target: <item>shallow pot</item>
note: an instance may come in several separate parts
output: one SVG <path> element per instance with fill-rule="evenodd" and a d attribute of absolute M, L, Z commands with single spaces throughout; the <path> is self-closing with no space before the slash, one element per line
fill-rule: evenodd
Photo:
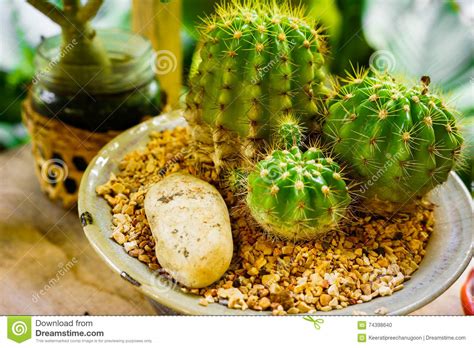
<path fill-rule="evenodd" d="M 152 271 L 144 264 L 129 256 L 122 247 L 110 239 L 112 214 L 107 202 L 95 193 L 96 187 L 105 183 L 112 172 L 117 172 L 120 160 L 129 152 L 144 147 L 148 140 L 148 134 L 152 131 L 158 131 L 186 124 L 180 111 L 159 116 L 136 126 L 118 136 L 102 149 L 88 167 L 83 177 L 79 193 L 79 212 L 85 233 L 91 244 L 106 263 L 125 280 L 133 284 L 136 288 L 158 304 L 160 308 L 166 307 L 177 313 L 199 315 L 267 315 L 272 312 L 261 312 L 250 310 L 243 311 L 230 309 L 220 304 L 210 304 L 206 307 L 199 305 L 197 296 L 184 293 L 173 283 L 165 279 L 158 273 Z M 390 296 L 376 298 L 369 302 L 350 306 L 344 309 L 318 313 L 318 315 L 353 315 L 355 311 L 373 315 L 378 308 L 385 307 L 390 315 L 406 315 L 434 300 L 452 285 L 465 269 L 472 257 L 474 224 L 473 223 L 473 203 L 463 183 L 455 173 L 451 173 L 448 181 L 431 192 L 429 198 L 435 205 L 435 229 L 428 244 L 425 256 L 418 269 L 406 283 L 403 289 Z"/>

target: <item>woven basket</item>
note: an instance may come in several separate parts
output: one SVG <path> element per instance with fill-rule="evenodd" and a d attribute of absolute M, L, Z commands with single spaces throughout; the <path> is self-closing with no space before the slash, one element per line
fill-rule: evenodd
<path fill-rule="evenodd" d="M 110 131 L 106 133 L 96 133 L 68 125 L 58 119 L 46 117 L 33 110 L 30 97 L 22 104 L 22 117 L 31 137 L 33 155 L 35 159 L 35 171 L 40 183 L 41 188 L 52 201 L 60 200 L 65 208 L 73 207 L 77 201 L 78 189 L 82 175 L 87 166 L 100 149 L 120 132 L 116 131 Z"/>

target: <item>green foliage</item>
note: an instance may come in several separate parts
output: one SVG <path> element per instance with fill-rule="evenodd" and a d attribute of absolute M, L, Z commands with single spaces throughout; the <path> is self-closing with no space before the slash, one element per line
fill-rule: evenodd
<path fill-rule="evenodd" d="M 24 127 L 20 124 L 13 125 L 11 124 L 0 122 L 0 151 L 6 149 L 15 147 L 23 144 L 27 142 L 29 138 Z"/>
<path fill-rule="evenodd" d="M 339 35 L 335 37 L 330 36 L 331 50 L 330 70 L 333 74 L 343 74 L 345 71 L 350 70 L 351 64 L 367 65 L 373 50 L 368 44 L 364 36 L 363 31 L 362 17 L 363 1 L 333 0 L 335 1 L 342 17 L 340 23 Z"/>

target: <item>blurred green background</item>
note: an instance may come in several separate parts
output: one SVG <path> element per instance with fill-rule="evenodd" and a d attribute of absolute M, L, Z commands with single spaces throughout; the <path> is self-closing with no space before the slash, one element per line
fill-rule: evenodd
<path fill-rule="evenodd" d="M 474 121 L 474 3 L 470 0 L 291 0 L 296 4 L 305 5 L 309 15 L 317 17 L 325 31 L 330 52 L 328 68 L 333 74 L 342 75 L 354 65 L 376 67 L 414 80 L 423 75 L 429 75 L 433 84 L 444 92 L 449 102 L 460 111 L 460 120 L 467 143 L 466 155 L 470 166 L 461 173 L 465 182 L 470 186 L 472 173 Z M 43 37 L 59 33 L 58 27 L 22 0 L 0 0 L 2 7 L 0 14 L 1 31 L 0 66 L 0 150 L 12 148 L 28 141 L 27 133 L 21 123 L 21 102 L 25 97 L 33 72 L 34 49 Z M 220 1 L 208 0 L 183 0 L 183 15 L 182 35 L 184 56 L 183 73 L 186 81 L 197 37 L 196 26 L 200 18 L 212 13 L 214 4 Z M 131 14 L 131 0 L 106 0 L 94 22 L 96 28 L 117 27 L 130 30 Z"/>

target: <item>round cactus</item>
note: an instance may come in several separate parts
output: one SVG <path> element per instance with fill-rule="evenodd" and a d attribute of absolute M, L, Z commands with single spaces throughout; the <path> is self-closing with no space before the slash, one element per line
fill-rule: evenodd
<path fill-rule="evenodd" d="M 266 159 L 259 161 L 248 177 L 248 186 L 247 205 L 254 219 L 270 234 L 284 239 L 297 240 L 305 240 L 319 237 L 329 230 L 335 227 L 344 214 L 346 209 L 350 202 L 350 197 L 345 183 L 342 177 L 339 165 L 330 158 L 324 156 L 321 150 L 312 147 L 303 154 L 296 146 L 289 150 L 274 150 Z"/>
<path fill-rule="evenodd" d="M 411 205 L 417 197 L 425 194 L 437 185 L 445 181 L 450 171 L 460 159 L 463 140 L 458 130 L 453 112 L 441 100 L 438 96 L 428 91 L 429 77 L 423 77 L 420 85 L 410 88 L 398 83 L 387 73 L 370 75 L 366 72 L 346 80 L 348 83 L 338 90 L 336 95 L 329 103 L 328 115 L 323 128 L 324 137 L 334 146 L 334 152 L 347 163 L 354 176 L 362 183 L 360 193 L 366 199 L 365 206 L 377 212 L 394 211 Z"/>
<path fill-rule="evenodd" d="M 302 145 L 303 135 L 305 130 L 293 115 L 287 115 L 279 121 L 274 136 L 274 144 L 277 148 L 282 149 L 290 149 L 294 147 L 294 146 L 299 147 Z"/>
<path fill-rule="evenodd" d="M 315 28 L 315 23 L 303 17 L 303 9 L 292 8 L 286 3 L 278 6 L 276 0 L 270 3 L 233 1 L 229 4 L 218 7 L 215 15 L 206 20 L 200 32 L 200 51 L 190 76 L 190 89 L 186 99 L 187 108 L 185 116 L 191 128 L 196 159 L 201 162 L 213 162 L 218 170 L 224 166 L 240 165 L 242 155 L 253 158 L 263 150 L 265 143 L 272 142 L 273 131 L 283 117 L 291 113 L 297 114 L 299 122 L 310 131 L 317 125 L 317 101 L 324 89 L 322 82 L 324 78 L 321 36 Z"/>

